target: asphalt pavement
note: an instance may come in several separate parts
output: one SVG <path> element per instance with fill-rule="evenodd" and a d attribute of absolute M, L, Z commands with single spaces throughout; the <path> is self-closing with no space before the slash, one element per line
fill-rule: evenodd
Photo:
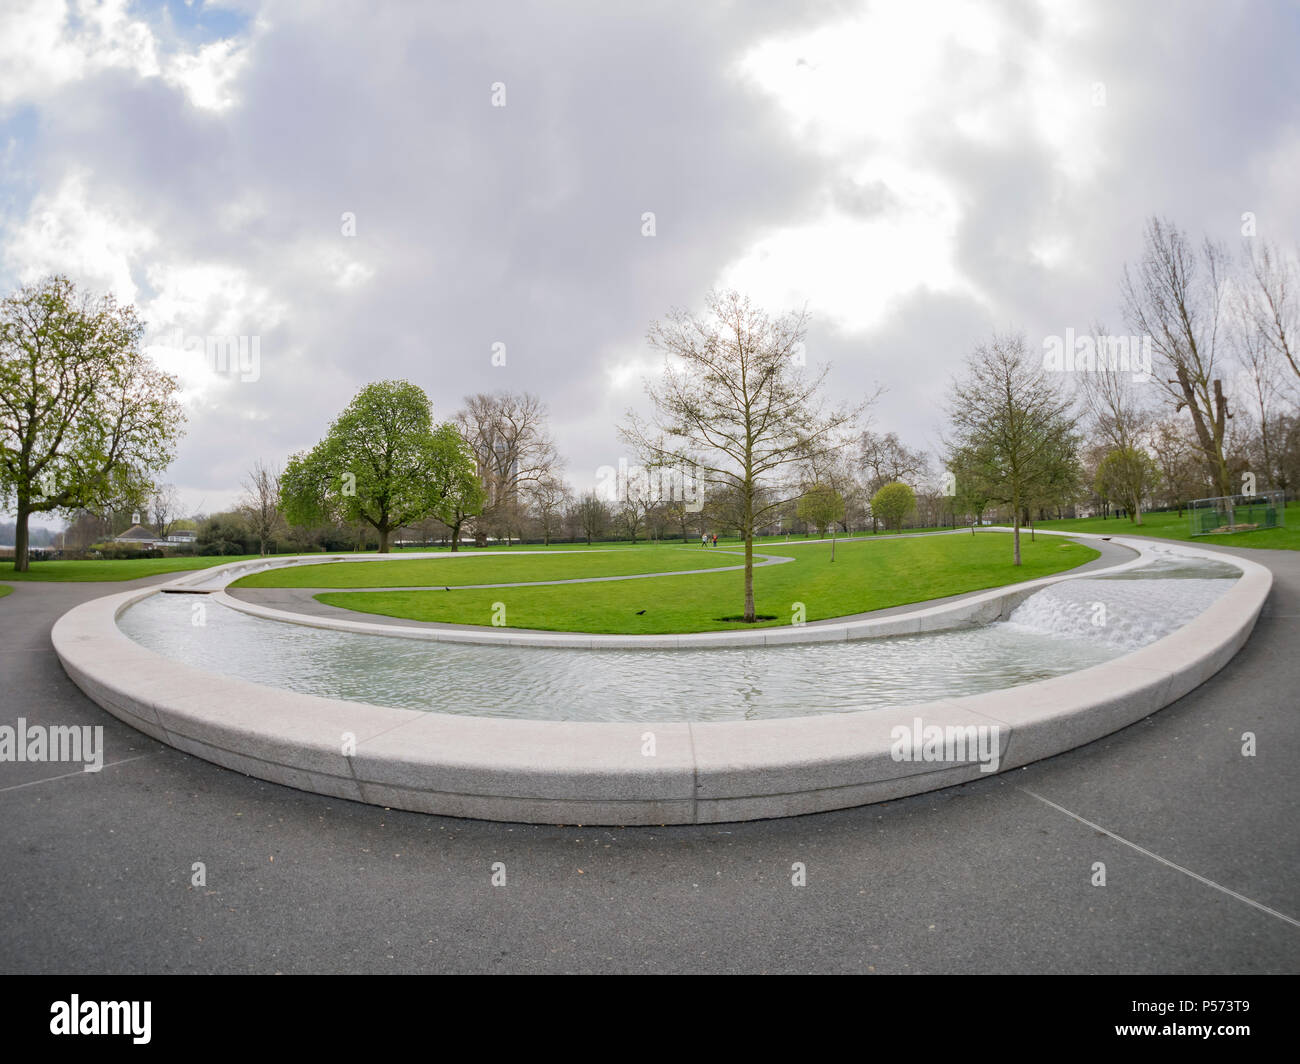
<path fill-rule="evenodd" d="M 87 599 L 162 580 L 107 584 L 20 583 L 0 604 L 0 724 L 103 725 L 106 767 L 94 774 L 66 764 L 0 762 L 0 972 L 328 972 L 1296 972 L 1300 966 L 1300 552 L 1223 549 L 1269 565 L 1276 581 L 1254 635 L 1226 669 L 1183 699 L 1113 736 L 1031 766 L 952 789 L 854 810 L 746 824 L 624 829 L 487 823 L 388 810 L 293 790 L 240 775 L 159 744 L 100 710 L 66 678 L 49 643 L 50 626 L 64 611 Z M 1255 756 L 1242 756 L 1245 732 L 1255 735 Z"/>

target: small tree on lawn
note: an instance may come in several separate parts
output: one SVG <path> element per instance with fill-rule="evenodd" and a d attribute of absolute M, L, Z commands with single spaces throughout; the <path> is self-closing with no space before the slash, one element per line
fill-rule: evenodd
<path fill-rule="evenodd" d="M 735 291 L 709 293 L 705 315 L 674 310 L 664 323 L 652 323 L 647 337 L 651 346 L 665 353 L 664 374 L 645 386 L 655 411 L 649 423 L 632 413 L 621 435 L 651 467 L 682 469 L 694 466 L 706 488 L 734 493 L 739 505 L 738 525 L 745 547 L 743 620 L 755 621 L 753 581 L 753 532 L 795 494 L 777 490 L 777 478 L 792 464 L 816 459 L 840 447 L 839 433 L 854 422 L 866 403 L 854 410 L 823 414 L 820 392 L 829 367 L 807 377 L 802 370 L 807 319 L 803 312 L 772 318 Z"/>
<path fill-rule="evenodd" d="M 797 514 L 799 519 L 814 525 L 823 536 L 827 528 L 831 529 L 832 539 L 831 562 L 835 560 L 835 523 L 843 518 L 845 501 L 842 495 L 828 484 L 814 483 L 797 502 Z"/>
<path fill-rule="evenodd" d="M 1140 525 L 1142 501 L 1153 491 L 1159 480 L 1159 470 L 1153 458 L 1144 449 L 1133 447 L 1124 449 L 1117 448 L 1108 452 L 1098 465 L 1094 486 L 1098 495 L 1105 499 L 1120 502 L 1126 510 L 1130 521 Z"/>
<path fill-rule="evenodd" d="M 967 361 L 965 373 L 953 383 L 950 398 L 950 417 L 954 430 L 953 452 L 978 456 L 972 468 L 980 479 L 979 492 L 987 500 L 1009 505 L 1013 519 L 1013 559 L 1016 566 L 1021 564 L 1020 528 L 1028 506 L 1067 481 L 1077 446 L 1073 403 L 1050 384 L 1041 363 L 1030 360 L 1023 336 L 995 336 L 989 344 L 979 346 Z"/>
<path fill-rule="evenodd" d="M 916 498 L 913 489 L 909 486 L 900 482 L 894 482 L 882 486 L 873 496 L 871 500 L 872 514 L 880 517 L 888 529 L 901 530 L 903 521 L 916 510 Z"/>
<path fill-rule="evenodd" d="M 245 492 L 238 509 L 243 516 L 252 534 L 258 541 L 260 555 L 265 556 L 269 544 L 284 522 L 280 509 L 280 475 L 276 469 L 267 466 L 259 459 L 254 464 L 244 484 Z"/>

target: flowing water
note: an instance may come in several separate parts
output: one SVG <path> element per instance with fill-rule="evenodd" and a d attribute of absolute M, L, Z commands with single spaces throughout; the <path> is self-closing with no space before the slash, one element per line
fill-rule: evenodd
<path fill-rule="evenodd" d="M 124 633 L 150 650 L 196 668 L 308 694 L 392 706 L 466 715 L 581 721 L 713 721 L 801 716 L 898 706 L 1016 686 L 1098 665 L 1153 642 L 1193 619 L 1233 584 L 1240 571 L 1224 563 L 1171 555 L 1128 573 L 1062 581 L 1032 594 L 1005 622 L 930 634 L 834 643 L 716 649 L 560 649 L 451 644 L 331 631 L 251 617 L 209 600 L 183 595 L 153 595 L 124 611 L 117 621 Z M 196 600 L 206 603 L 206 626 L 193 626 L 190 612 Z"/>

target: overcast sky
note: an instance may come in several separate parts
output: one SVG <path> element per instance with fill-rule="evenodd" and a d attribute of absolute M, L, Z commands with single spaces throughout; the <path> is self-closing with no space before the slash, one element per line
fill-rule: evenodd
<path fill-rule="evenodd" d="M 225 508 L 255 458 L 275 463 L 316 442 L 357 390 L 372 379 L 405 378 L 425 387 L 441 420 L 474 391 L 529 390 L 545 399 L 570 479 L 581 489 L 625 453 L 614 430 L 660 361 L 645 346 L 647 324 L 677 305 L 697 309 L 711 286 L 738 286 L 774 312 L 809 305 L 809 363 L 831 362 L 832 397 L 853 400 L 883 385 L 873 424 L 920 448 L 938 446 L 945 385 L 971 349 L 995 330 L 1024 330 L 1032 345 L 1099 319 L 1119 330 L 1118 279 L 1152 213 L 1236 244 L 1247 211 L 1261 236 L 1295 246 L 1300 228 L 1300 14 L 1295 3 L 1175 0 L 1102 2 L 512 3 L 85 2 L 0 0 L 0 280 L 5 291 L 55 270 L 134 305 L 150 327 L 150 354 L 183 380 L 189 427 L 170 473 L 189 508 Z M 256 372 L 220 371 L 193 345 L 209 335 L 247 336 L 261 354 Z"/>

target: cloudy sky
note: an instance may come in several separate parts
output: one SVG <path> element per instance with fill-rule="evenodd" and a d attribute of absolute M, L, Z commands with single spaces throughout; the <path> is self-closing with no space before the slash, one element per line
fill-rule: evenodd
<path fill-rule="evenodd" d="M 648 323 L 675 306 L 698 307 L 711 286 L 738 286 L 774 312 L 809 305 L 808 361 L 831 363 L 832 396 L 853 400 L 883 385 L 873 422 L 915 446 L 938 446 L 945 385 L 964 357 L 994 330 L 1024 330 L 1032 344 L 1099 319 L 1119 328 L 1117 281 L 1151 213 L 1234 243 L 1249 211 L 1261 236 L 1295 245 L 1300 226 L 1300 10 L 1289 1 L 1177 0 L 1070 3 L 879 0 L 862 2 L 502 3 L 84 2 L 1 0 L 0 14 L 0 280 L 5 291 L 56 270 L 135 305 L 149 325 L 150 354 L 183 381 L 190 425 L 170 474 L 189 506 L 214 511 L 232 502 L 253 459 L 276 462 L 311 444 L 365 382 L 404 377 L 426 388 L 441 419 L 473 391 L 530 390 L 546 400 L 571 481 L 582 489 L 623 454 L 614 429 L 658 364 L 643 340 Z M 247 337 L 249 364 L 215 367 L 198 345 L 218 334 Z"/>

